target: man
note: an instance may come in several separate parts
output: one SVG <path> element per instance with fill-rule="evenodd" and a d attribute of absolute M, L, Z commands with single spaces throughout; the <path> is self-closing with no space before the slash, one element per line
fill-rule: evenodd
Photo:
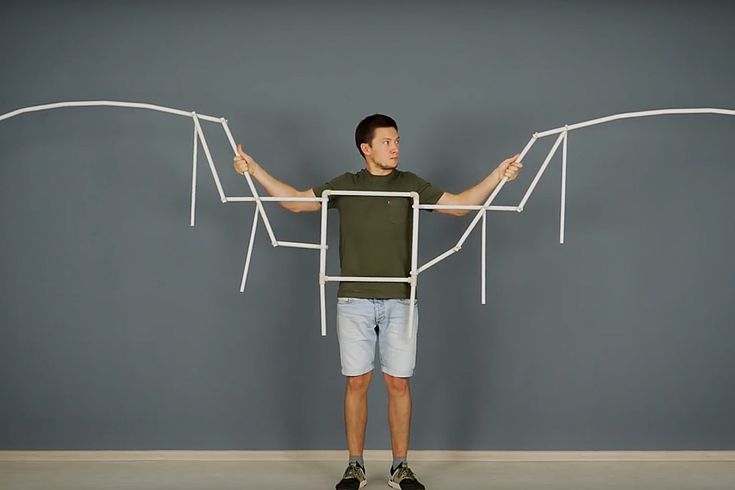
<path fill-rule="evenodd" d="M 336 486 L 337 490 L 360 489 L 367 483 L 363 454 L 367 416 L 367 392 L 372 375 L 376 341 L 379 345 L 381 368 L 388 393 L 388 413 L 393 458 L 388 484 L 399 490 L 425 490 L 406 462 L 408 448 L 412 405 L 409 384 L 415 365 L 418 316 L 418 304 L 409 305 L 409 285 L 405 283 L 340 282 L 337 305 L 337 330 L 342 370 L 346 380 L 344 403 L 345 428 L 350 459 L 342 479 Z M 311 189 L 300 191 L 274 178 L 239 146 L 234 162 L 235 171 L 240 174 L 249 173 L 273 196 L 290 197 L 321 197 L 322 190 L 416 191 L 422 204 L 459 205 L 482 205 L 504 176 L 513 181 L 523 165 L 517 161 L 518 155 L 505 160 L 481 182 L 459 194 L 445 193 L 413 173 L 398 170 L 400 139 L 396 122 L 388 116 L 376 114 L 364 118 L 356 128 L 355 141 L 366 167 L 356 173 L 345 173 L 326 183 Z M 338 208 L 340 215 L 340 262 L 342 276 L 408 277 L 410 271 L 411 235 L 411 202 L 406 198 L 335 196 L 329 199 L 329 207 Z M 321 210 L 320 202 L 281 202 L 282 207 L 294 212 Z M 414 308 L 414 334 L 410 340 L 407 334 L 409 308 Z M 468 215 L 468 210 L 447 209 L 436 211 L 456 216 Z"/>

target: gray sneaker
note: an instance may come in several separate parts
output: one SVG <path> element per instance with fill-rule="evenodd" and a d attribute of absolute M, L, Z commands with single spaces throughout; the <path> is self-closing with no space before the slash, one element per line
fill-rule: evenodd
<path fill-rule="evenodd" d="M 356 462 L 350 462 L 344 473 L 341 481 L 336 486 L 336 490 L 356 490 L 365 486 L 367 482 L 365 471 L 363 467 Z"/>
<path fill-rule="evenodd" d="M 394 471 L 391 467 L 392 472 L 390 477 L 388 480 L 388 485 L 394 489 L 403 490 L 425 490 L 425 486 L 419 482 L 416 476 L 404 460 Z"/>

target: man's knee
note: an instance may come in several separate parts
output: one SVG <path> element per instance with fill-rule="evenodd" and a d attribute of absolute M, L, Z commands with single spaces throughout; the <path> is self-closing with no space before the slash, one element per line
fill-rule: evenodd
<path fill-rule="evenodd" d="M 384 373 L 384 378 L 387 389 L 390 394 L 395 395 L 403 395 L 409 392 L 409 386 L 410 378 L 395 377 Z"/>
<path fill-rule="evenodd" d="M 346 385 L 348 390 L 352 393 L 362 393 L 367 392 L 372 375 L 372 371 L 361 375 L 355 376 L 346 376 Z"/>

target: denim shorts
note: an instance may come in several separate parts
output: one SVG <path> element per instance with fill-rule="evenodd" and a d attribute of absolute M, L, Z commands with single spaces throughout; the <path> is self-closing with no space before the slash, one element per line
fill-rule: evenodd
<path fill-rule="evenodd" d="M 414 322 L 412 338 L 408 339 L 408 320 L 410 304 L 410 299 L 371 299 L 338 297 L 337 302 L 337 334 L 340 350 L 342 374 L 346 376 L 356 376 L 365 374 L 373 369 L 377 342 L 379 347 L 381 368 L 382 372 L 395 377 L 412 377 L 415 368 L 418 325 L 418 306 L 414 300 Z"/>

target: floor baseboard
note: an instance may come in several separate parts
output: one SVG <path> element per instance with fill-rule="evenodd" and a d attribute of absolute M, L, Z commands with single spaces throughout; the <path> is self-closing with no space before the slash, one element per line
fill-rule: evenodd
<path fill-rule="evenodd" d="M 50 450 L 46 451 L 30 450 L 24 451 L 0 451 L 0 461 L 193 461 L 341 461 L 347 458 L 347 450 L 261 451 L 217 450 L 146 450 L 140 451 L 92 450 Z M 735 462 L 735 451 L 693 451 L 687 450 L 665 451 L 463 451 L 415 450 L 409 452 L 409 458 L 414 461 L 518 462 L 551 462 L 618 461 L 730 461 Z M 366 450 L 364 454 L 365 460 L 378 461 L 392 461 L 392 454 L 390 450 Z"/>

